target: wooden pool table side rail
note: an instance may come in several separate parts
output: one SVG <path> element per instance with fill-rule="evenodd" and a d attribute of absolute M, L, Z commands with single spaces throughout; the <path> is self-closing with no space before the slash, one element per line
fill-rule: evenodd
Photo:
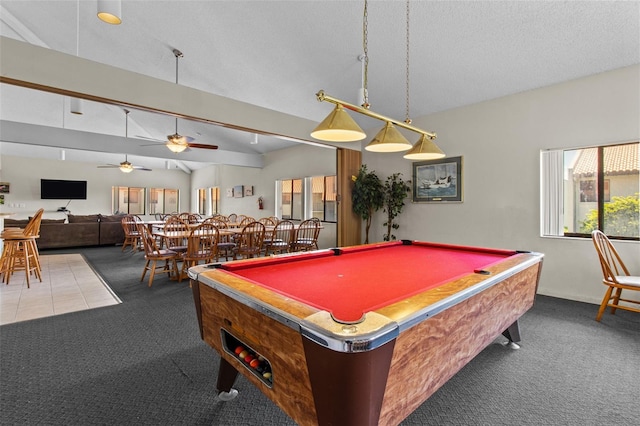
<path fill-rule="evenodd" d="M 537 264 L 542 260 L 542 255 L 538 253 L 521 253 L 483 269 L 491 274 L 487 275 L 476 273 L 467 275 L 401 301 L 376 310 L 376 312 L 396 322 L 402 331 L 412 324 L 415 319 L 410 317 L 415 317 L 416 313 L 426 309 L 430 316 L 435 307 L 443 303 L 448 306 L 450 300 L 461 296 L 475 286 L 483 287 L 490 281 L 495 281 L 502 274 L 506 273 L 515 274 L 533 264 Z"/>
<path fill-rule="evenodd" d="M 539 278 L 542 261 L 534 265 L 496 285 L 446 310 L 400 334 L 396 343 L 383 402 L 379 425 L 394 425 L 399 423 L 410 414 L 478 354 L 533 306 Z"/>

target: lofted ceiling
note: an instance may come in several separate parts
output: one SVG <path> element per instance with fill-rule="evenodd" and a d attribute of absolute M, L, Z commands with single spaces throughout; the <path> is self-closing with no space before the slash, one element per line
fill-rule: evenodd
<path fill-rule="evenodd" d="M 316 101 L 315 93 L 319 90 L 356 105 L 358 89 L 362 87 L 363 17 L 364 1 L 122 1 L 122 24 L 113 26 L 96 19 L 96 0 L 1 0 L 0 5 L 0 35 L 166 81 L 176 82 L 176 47 L 185 55 L 178 62 L 178 84 L 319 123 L 334 106 Z M 640 63 L 640 1 L 410 1 L 409 30 L 409 112 L 413 118 Z M 176 130 L 175 117 L 132 109 L 126 130 L 122 107 L 83 100 L 83 115 L 70 114 L 68 97 L 0 83 L 0 138 L 4 154 L 56 156 L 74 131 L 84 140 L 107 135 L 102 150 L 69 149 L 66 158 L 99 163 L 120 162 L 127 153 L 131 162 L 153 168 L 180 167 L 185 171 L 224 162 L 255 167 L 255 161 L 244 161 L 299 143 L 268 135 L 251 133 L 179 118 L 179 133 L 195 138 L 198 143 L 219 145 L 219 151 L 205 150 L 175 155 L 160 143 Z M 371 110 L 403 121 L 407 105 L 406 1 L 370 1 L 367 9 L 368 85 Z M 11 132 L 30 133 L 35 143 L 56 148 L 34 150 L 11 139 Z M 354 117 L 372 138 L 382 123 L 367 117 Z M 439 133 L 438 143 L 446 152 L 446 135 Z"/>

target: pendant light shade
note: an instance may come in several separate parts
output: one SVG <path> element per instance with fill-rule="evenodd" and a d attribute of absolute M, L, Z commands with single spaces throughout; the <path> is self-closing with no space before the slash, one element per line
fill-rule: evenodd
<path fill-rule="evenodd" d="M 121 0 L 98 0 L 97 5 L 98 6 L 97 13 L 98 18 L 103 21 L 109 24 L 117 25 L 122 22 L 121 5 Z"/>
<path fill-rule="evenodd" d="M 340 104 L 336 104 L 336 108 L 310 133 L 313 138 L 325 141 L 340 142 L 350 142 L 362 140 L 367 135 L 349 115 Z"/>
<path fill-rule="evenodd" d="M 365 148 L 367 151 L 374 152 L 385 152 L 383 153 L 406 151 L 412 147 L 411 143 L 401 134 L 391 122 L 386 122 L 385 126 Z"/>
<path fill-rule="evenodd" d="M 432 138 L 427 136 L 423 134 L 413 147 L 403 157 L 410 160 L 430 160 L 444 158 L 445 156 L 444 152 L 436 145 Z"/>

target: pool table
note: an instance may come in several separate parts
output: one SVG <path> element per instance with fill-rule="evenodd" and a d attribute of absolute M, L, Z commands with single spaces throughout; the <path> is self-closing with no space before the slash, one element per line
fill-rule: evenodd
<path fill-rule="evenodd" d="M 451 245 L 414 241 L 394 241 L 383 243 L 251 259 L 193 267 L 189 271 L 201 336 L 221 357 L 217 385 L 221 397 L 231 397 L 238 393 L 232 387 L 239 371 L 298 424 L 357 425 L 398 424 L 482 350 L 502 333 L 512 342 L 520 341 L 518 318 L 533 306 L 544 255 L 538 253 Z"/>

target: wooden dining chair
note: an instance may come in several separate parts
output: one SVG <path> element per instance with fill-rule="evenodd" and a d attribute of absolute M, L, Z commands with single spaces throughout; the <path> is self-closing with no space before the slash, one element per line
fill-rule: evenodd
<path fill-rule="evenodd" d="M 239 215 L 238 218 L 238 227 L 242 228 L 247 225 L 251 223 L 256 221 L 253 217 L 241 215 Z"/>
<path fill-rule="evenodd" d="M 611 314 L 615 314 L 616 309 L 621 309 L 640 313 L 640 309 L 635 307 L 622 304 L 619 302 L 625 302 L 629 304 L 633 304 L 640 305 L 640 301 L 622 297 L 622 290 L 640 291 L 640 276 L 635 276 L 631 275 L 612 243 L 604 233 L 598 230 L 592 231 L 592 239 L 598 255 L 603 275 L 603 282 L 607 287 L 606 292 L 598 311 L 596 321 L 600 321 L 607 307 L 611 307 Z"/>
<path fill-rule="evenodd" d="M 283 220 L 274 227 L 272 231 L 266 233 L 264 245 L 265 247 L 265 255 L 284 253 L 289 252 L 294 232 L 294 223 L 288 220 Z"/>
<path fill-rule="evenodd" d="M 292 252 L 313 250 L 318 248 L 317 241 L 320 229 L 319 222 L 312 219 L 308 219 L 301 222 L 295 233 L 295 236 L 291 243 L 291 250 Z"/>
<path fill-rule="evenodd" d="M 243 258 L 251 258 L 260 255 L 262 248 L 265 235 L 265 227 L 261 222 L 254 221 L 244 226 L 241 232 L 236 239 L 236 246 L 233 251 L 235 260 L 239 256 Z"/>
<path fill-rule="evenodd" d="M 140 281 L 143 281 L 147 272 L 150 272 L 148 287 L 151 287 L 156 273 L 166 273 L 169 277 L 178 275 L 177 260 L 179 254 L 172 250 L 160 248 L 153 234 L 148 229 L 146 225 L 138 222 L 137 226 L 140 233 L 144 249 L 146 261 Z"/>
<path fill-rule="evenodd" d="M 233 213 L 229 214 L 227 217 L 227 222 L 235 223 L 237 220 L 237 214 Z"/>
<path fill-rule="evenodd" d="M 187 250 L 182 258 L 183 262 L 179 277 L 179 281 L 186 277 L 186 274 L 189 268 L 200 263 L 212 263 L 217 257 L 219 231 L 216 226 L 209 222 L 205 222 L 192 229 L 187 242 Z"/>
<path fill-rule="evenodd" d="M 122 225 L 125 237 L 122 247 L 122 251 L 124 251 L 126 247 L 131 247 L 131 251 L 135 252 L 136 251 L 142 248 L 142 242 L 141 235 L 138 230 L 138 224 L 143 222 L 139 216 L 135 215 L 125 215 L 121 220 Z"/>
<path fill-rule="evenodd" d="M 234 239 L 234 235 L 225 232 L 228 228 L 227 221 L 222 218 L 213 217 L 205 219 L 204 223 L 209 223 L 215 226 L 219 230 L 220 234 L 218 238 L 216 256 L 215 261 L 219 261 L 221 256 L 224 256 L 225 261 L 233 258 L 233 251 L 237 244 Z"/>
<path fill-rule="evenodd" d="M 180 254 L 186 252 L 187 248 L 187 238 L 189 234 L 189 225 L 178 216 L 169 216 L 164 223 L 164 233 L 169 235 L 164 238 L 163 246 Z"/>
<path fill-rule="evenodd" d="M 276 224 L 271 217 L 265 217 L 258 219 L 259 220 L 257 221 L 263 224 L 267 227 L 274 227 Z"/>

